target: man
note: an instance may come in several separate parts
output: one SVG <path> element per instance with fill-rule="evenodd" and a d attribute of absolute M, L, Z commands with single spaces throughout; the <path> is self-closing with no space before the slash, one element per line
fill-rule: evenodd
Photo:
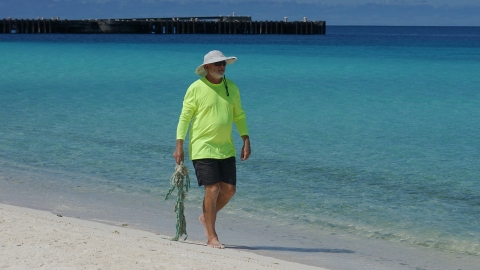
<path fill-rule="evenodd" d="M 243 145 L 240 156 L 242 161 L 248 159 L 251 153 L 246 117 L 242 108 L 239 91 L 236 85 L 224 76 L 226 65 L 232 64 L 236 61 L 236 57 L 225 57 L 220 51 L 214 50 L 205 55 L 203 64 L 196 68 L 195 73 L 202 77 L 190 85 L 184 98 L 182 110 L 177 128 L 176 147 L 174 155 L 177 165 L 184 161 L 183 143 L 191 121 L 190 133 L 189 154 L 194 166 L 199 186 L 204 186 L 205 192 L 203 204 L 203 213 L 199 217 L 199 221 L 203 224 L 208 247 L 224 249 L 224 247 L 219 241 L 215 228 L 216 217 L 218 212 L 226 205 L 236 192 L 236 165 L 235 160 L 236 152 L 232 137 L 232 127 L 234 122 L 243 141 Z"/>

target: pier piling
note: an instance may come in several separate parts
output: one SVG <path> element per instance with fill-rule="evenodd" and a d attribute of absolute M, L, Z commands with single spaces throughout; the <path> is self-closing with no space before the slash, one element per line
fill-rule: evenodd
<path fill-rule="evenodd" d="M 64 33 L 91 34 L 95 33 L 164 34 L 245 34 L 253 35 L 268 34 L 324 35 L 326 32 L 326 25 L 325 21 L 307 21 L 305 17 L 303 21 L 288 22 L 287 20 L 279 21 L 253 21 L 248 17 L 221 17 L 174 18 L 120 19 L 90 20 L 72 20 L 55 18 L 49 19 L 42 18 L 32 19 L 13 19 L 9 18 L 0 20 L 0 32 L 5 34 L 14 32 L 18 34 L 33 33 L 41 33 L 45 34 L 56 33 Z"/>

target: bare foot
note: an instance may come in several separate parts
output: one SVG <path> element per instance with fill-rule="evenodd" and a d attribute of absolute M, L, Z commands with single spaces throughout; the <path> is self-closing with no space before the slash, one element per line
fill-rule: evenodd
<path fill-rule="evenodd" d="M 204 233 L 206 238 L 208 239 L 208 232 L 207 230 L 205 221 L 204 216 L 202 213 L 199 217 L 199 222 L 203 225 L 204 229 Z"/>
<path fill-rule="evenodd" d="M 219 249 L 223 249 L 226 247 L 224 246 L 220 243 L 216 237 L 208 241 L 207 246 L 210 247 Z"/>

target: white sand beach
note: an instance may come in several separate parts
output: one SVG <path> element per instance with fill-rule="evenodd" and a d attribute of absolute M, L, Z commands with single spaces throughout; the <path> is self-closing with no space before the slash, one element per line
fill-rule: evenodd
<path fill-rule="evenodd" d="M 49 212 L 15 206 L 0 204 L 0 268 L 5 269 L 324 269 L 262 256 L 247 252 L 231 249 L 220 250 L 207 247 L 202 243 L 169 241 L 167 236 L 158 235 L 154 233 L 62 216 Z"/>

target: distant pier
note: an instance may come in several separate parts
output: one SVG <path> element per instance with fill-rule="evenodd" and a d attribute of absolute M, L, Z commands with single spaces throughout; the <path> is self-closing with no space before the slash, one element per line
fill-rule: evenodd
<path fill-rule="evenodd" d="M 0 34 L 42 34 L 51 33 L 64 34 L 68 33 L 75 34 L 157 34 L 286 34 L 309 35 L 322 35 L 326 34 L 326 21 L 309 21 L 305 18 L 301 21 L 288 22 L 286 17 L 283 21 L 252 21 L 250 16 L 211 16 L 209 17 L 154 18 L 107 19 L 70 20 L 57 18 L 47 19 L 43 18 L 33 19 L 17 19 L 7 18 L 0 21 Z"/>

